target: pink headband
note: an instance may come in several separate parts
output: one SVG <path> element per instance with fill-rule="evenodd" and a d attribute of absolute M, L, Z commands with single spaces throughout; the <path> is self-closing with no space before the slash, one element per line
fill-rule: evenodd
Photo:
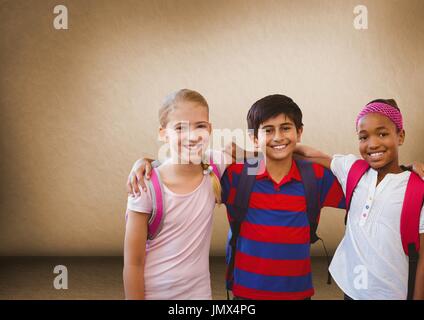
<path fill-rule="evenodd" d="M 374 102 L 367 105 L 363 108 L 357 117 L 356 122 L 356 128 L 357 128 L 359 120 L 366 115 L 370 113 L 379 113 L 389 118 L 396 126 L 399 130 L 403 130 L 403 120 L 400 111 L 393 107 L 385 103 L 378 102 Z"/>

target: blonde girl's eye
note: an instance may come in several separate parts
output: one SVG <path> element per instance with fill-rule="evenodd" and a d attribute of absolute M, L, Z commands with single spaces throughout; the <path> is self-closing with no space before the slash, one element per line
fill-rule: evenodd
<path fill-rule="evenodd" d="M 174 130 L 178 132 L 180 132 L 184 130 L 188 130 L 188 125 L 184 124 L 177 124 L 176 126 L 175 124 Z"/>

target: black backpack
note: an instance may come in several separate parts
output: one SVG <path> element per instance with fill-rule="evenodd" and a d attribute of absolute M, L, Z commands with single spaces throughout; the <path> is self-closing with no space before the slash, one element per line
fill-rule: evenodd
<path fill-rule="evenodd" d="M 233 221 L 230 226 L 227 243 L 226 257 L 227 263 L 226 283 L 227 291 L 227 298 L 229 299 L 228 290 L 232 290 L 234 278 L 234 272 L 235 256 L 237 241 L 240 231 L 241 225 L 245 218 L 248 210 L 250 197 L 252 191 L 256 180 L 256 176 L 259 160 L 257 159 L 250 159 L 244 164 L 237 187 L 233 206 L 234 212 Z M 311 163 L 303 160 L 295 160 L 301 175 L 304 187 L 307 207 L 307 214 L 310 226 L 310 241 L 312 244 L 322 239 L 317 235 L 318 222 L 320 213 L 318 183 Z M 331 285 L 331 277 L 328 272 L 328 279 L 327 283 Z M 327 251 L 324 244 L 324 248 L 327 256 L 327 261 L 329 264 Z"/>

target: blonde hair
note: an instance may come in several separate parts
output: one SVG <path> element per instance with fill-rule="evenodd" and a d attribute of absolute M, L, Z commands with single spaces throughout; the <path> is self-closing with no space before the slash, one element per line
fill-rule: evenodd
<path fill-rule="evenodd" d="M 179 102 L 195 102 L 202 106 L 207 108 L 207 112 L 209 113 L 209 108 L 208 104 L 206 100 L 201 94 L 196 91 L 188 89 L 181 89 L 167 96 L 165 100 L 159 110 L 159 121 L 162 128 L 165 128 L 168 122 L 168 117 L 171 112 L 177 108 Z M 212 170 L 209 174 L 216 201 L 219 205 L 221 202 L 221 187 L 220 180 Z M 210 164 L 202 162 L 201 163 L 203 170 L 207 170 Z"/>
<path fill-rule="evenodd" d="M 222 202 L 221 195 L 222 190 L 220 180 L 213 170 L 211 170 L 209 174 L 216 201 L 219 205 Z M 210 165 L 211 164 L 203 163 L 202 161 L 202 164 L 203 170 L 207 170 Z"/>
<path fill-rule="evenodd" d="M 159 121 L 162 128 L 165 128 L 168 122 L 168 116 L 171 112 L 171 111 L 175 110 L 180 102 L 196 102 L 200 105 L 207 108 L 208 113 L 209 111 L 209 107 L 207 102 L 205 98 L 199 93 L 193 90 L 187 89 L 181 89 L 167 96 L 165 100 L 159 110 Z"/>

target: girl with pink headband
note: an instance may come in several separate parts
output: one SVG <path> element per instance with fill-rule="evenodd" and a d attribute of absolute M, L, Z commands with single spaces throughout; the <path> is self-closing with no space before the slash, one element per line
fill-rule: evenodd
<path fill-rule="evenodd" d="M 358 128 L 358 122 L 366 115 L 370 113 L 378 113 L 390 119 L 395 125 L 398 131 L 399 132 L 403 130 L 403 120 L 402 115 L 395 101 L 391 99 L 392 100 L 376 100 L 366 105 L 361 111 L 357 117 L 356 122 L 356 128 Z"/>
<path fill-rule="evenodd" d="M 341 184 L 346 196 L 348 212 L 345 234 L 335 253 L 330 266 L 330 271 L 335 281 L 344 293 L 346 300 L 385 300 L 424 299 L 424 211 L 423 207 L 424 181 L 414 175 L 424 176 L 424 165 L 418 162 L 414 166 L 414 174 L 399 165 L 399 147 L 404 143 L 405 137 L 402 115 L 394 99 L 379 99 L 370 102 L 361 110 L 356 120 L 356 130 L 359 140 L 359 150 L 363 160 L 354 155 L 338 155 L 330 156 L 306 146 L 299 146 L 296 151 L 300 155 L 331 169 Z M 401 217 L 407 186 L 412 179 L 415 183 L 416 196 L 412 197 L 408 206 L 415 205 L 417 214 L 416 243 L 417 254 L 421 257 L 416 265 L 415 281 L 411 281 L 411 254 L 406 255 L 403 240 Z"/>

